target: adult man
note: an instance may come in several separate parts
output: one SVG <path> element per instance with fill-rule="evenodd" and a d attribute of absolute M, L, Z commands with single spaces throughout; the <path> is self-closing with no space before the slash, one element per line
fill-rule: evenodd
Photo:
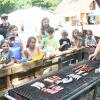
<path fill-rule="evenodd" d="M 99 57 L 99 59 L 100 61 L 100 57 L 99 54 L 100 56 L 100 39 L 94 52 L 94 53 L 89 56 L 89 60 L 94 60 L 98 55 Z"/>
<path fill-rule="evenodd" d="M 1 16 L 2 24 L 0 24 L 0 34 L 3 35 L 4 38 L 6 38 L 6 34 L 8 33 L 8 28 L 9 30 L 10 25 L 8 21 L 8 15 L 6 14 L 2 14 Z"/>

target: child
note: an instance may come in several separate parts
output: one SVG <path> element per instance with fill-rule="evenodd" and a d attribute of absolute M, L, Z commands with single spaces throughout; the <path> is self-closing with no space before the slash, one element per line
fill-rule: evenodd
<path fill-rule="evenodd" d="M 36 38 L 32 36 L 33 37 L 29 37 L 27 41 L 26 50 L 24 50 L 24 55 L 29 61 L 32 60 L 33 57 L 37 54 L 39 50 L 36 46 Z"/>
<path fill-rule="evenodd" d="M 23 48 L 23 44 L 21 40 L 18 35 L 18 30 L 17 26 L 13 25 L 11 25 L 9 29 L 9 32 L 7 37 L 9 37 L 9 35 L 14 35 L 15 37 L 15 41 L 20 44 L 20 47 Z"/>
<path fill-rule="evenodd" d="M 22 58 L 22 48 L 20 44 L 20 43 L 15 40 L 15 35 L 11 34 L 10 35 L 8 38 L 9 43 L 10 47 L 11 51 L 12 50 L 14 58 L 15 58 L 16 62 L 17 63 L 18 61 L 19 63 Z"/>
<path fill-rule="evenodd" d="M 68 34 L 65 30 L 61 32 L 61 36 L 63 37 L 59 40 L 60 45 L 60 49 L 59 47 L 60 51 L 64 51 L 68 49 L 69 47 L 70 49 L 71 43 L 69 39 L 68 37 L 67 39 Z"/>
<path fill-rule="evenodd" d="M 79 34 L 79 30 L 78 29 L 74 29 L 76 30 L 73 30 L 72 34 L 72 38 L 71 43 L 72 43 L 72 47 L 77 47 L 77 48 L 82 46 L 82 39 Z"/>
<path fill-rule="evenodd" d="M 1 48 L 2 50 L 0 52 L 0 67 L 6 67 L 10 66 L 14 64 L 14 59 L 13 54 L 9 49 L 9 43 L 7 41 L 3 40 L 1 43 Z"/>
<path fill-rule="evenodd" d="M 96 40 L 92 38 L 93 36 L 93 34 L 91 30 L 88 30 L 87 32 L 87 36 L 85 40 L 85 46 L 87 46 L 92 47 L 92 46 L 96 47 Z"/>
<path fill-rule="evenodd" d="M 54 28 L 50 27 L 47 29 L 48 37 L 42 40 L 42 46 L 45 51 L 46 51 L 47 57 L 47 58 L 51 56 L 52 56 L 56 55 L 54 53 L 57 49 L 58 51 L 59 46 L 60 48 L 59 42 L 54 36 Z"/>

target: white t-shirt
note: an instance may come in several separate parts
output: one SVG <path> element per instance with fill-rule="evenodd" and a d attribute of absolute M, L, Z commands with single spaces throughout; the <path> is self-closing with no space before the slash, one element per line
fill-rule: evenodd
<path fill-rule="evenodd" d="M 1 45 L 1 41 L 4 39 L 3 35 L 0 35 L 0 43 Z"/>
<path fill-rule="evenodd" d="M 0 35 L 0 41 L 4 39 L 3 35 Z"/>

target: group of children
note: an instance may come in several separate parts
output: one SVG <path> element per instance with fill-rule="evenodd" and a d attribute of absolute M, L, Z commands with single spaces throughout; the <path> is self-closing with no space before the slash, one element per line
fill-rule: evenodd
<path fill-rule="evenodd" d="M 64 51 L 71 47 L 75 47 L 88 46 L 96 46 L 96 41 L 94 37 L 93 39 L 93 34 L 91 30 L 87 30 L 86 34 L 84 39 L 81 34 L 78 30 L 78 29 L 73 30 L 72 35 L 72 39 L 69 39 L 68 36 L 68 31 L 67 33 L 64 29 L 61 33 L 61 38 L 62 39 L 58 40 L 57 39 L 54 34 L 55 34 L 55 32 L 54 28 L 49 26 L 45 31 L 46 32 L 46 36 L 45 34 L 38 35 L 36 38 L 33 36 L 29 37 L 27 41 L 26 48 L 23 47 L 23 44 L 19 36 L 18 35 L 18 29 L 15 25 L 11 25 L 9 29 L 9 33 L 7 34 L 6 38 L 1 40 L 0 43 L 1 48 L 0 51 L 0 68 L 5 67 L 13 65 L 14 63 L 18 63 L 32 60 L 32 59 L 39 51 L 43 51 L 45 53 L 45 57 L 44 58 L 48 59 L 50 57 L 55 56 L 55 52 L 58 51 Z"/>

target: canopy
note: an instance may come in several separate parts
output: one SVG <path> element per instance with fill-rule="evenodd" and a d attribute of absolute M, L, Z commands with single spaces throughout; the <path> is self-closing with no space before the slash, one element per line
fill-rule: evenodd
<path fill-rule="evenodd" d="M 33 32 L 37 32 L 35 31 L 38 26 L 39 28 L 41 24 L 41 20 L 45 17 L 48 17 L 50 19 L 51 23 L 55 24 L 56 22 L 55 17 L 56 16 L 52 15 L 54 14 L 46 10 L 44 10 L 38 7 L 31 7 L 33 8 L 26 9 L 18 10 L 9 14 L 8 17 L 9 15 L 9 20 L 11 24 L 14 24 L 20 27 L 23 23 L 25 30 L 25 31 L 33 33 Z M 55 20 L 55 23 L 54 22 Z"/>

